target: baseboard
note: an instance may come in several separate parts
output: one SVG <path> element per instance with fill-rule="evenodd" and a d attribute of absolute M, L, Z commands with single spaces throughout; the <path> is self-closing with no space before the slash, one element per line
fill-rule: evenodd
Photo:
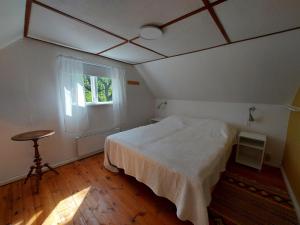
<path fill-rule="evenodd" d="M 74 157 L 70 159 L 66 160 L 60 162 L 55 164 L 51 164 L 51 167 L 56 168 L 73 162 L 76 161 L 86 158 L 99 153 L 104 151 L 103 150 L 102 148 L 100 151 L 94 152 L 90 154 L 78 157 Z M 0 186 L 2 186 L 19 180 L 24 179 L 27 175 L 27 171 L 26 173 L 18 176 L 13 177 L 3 181 L 0 181 Z M 45 171 L 47 170 L 49 169 L 45 169 Z"/>
<path fill-rule="evenodd" d="M 26 177 L 27 175 L 27 171 L 26 173 L 21 175 L 10 178 L 6 180 L 0 182 L 0 186 L 1 186 L 17 181 L 22 179 Z M 52 167 L 55 168 L 60 166 L 65 165 L 78 160 L 79 158 L 80 157 L 75 157 L 58 163 L 56 164 L 51 164 Z"/>
<path fill-rule="evenodd" d="M 99 153 L 104 152 L 104 148 L 101 149 L 96 151 L 95 151 L 91 153 L 80 156 L 78 156 L 78 160 L 80 160 L 86 158 L 87 158 L 94 155 Z"/>
<path fill-rule="evenodd" d="M 300 224 L 300 206 L 293 191 L 287 176 L 285 172 L 283 167 L 281 167 L 281 171 L 286 185 L 288 190 L 288 192 L 293 203 L 297 216 L 299 224 Z"/>

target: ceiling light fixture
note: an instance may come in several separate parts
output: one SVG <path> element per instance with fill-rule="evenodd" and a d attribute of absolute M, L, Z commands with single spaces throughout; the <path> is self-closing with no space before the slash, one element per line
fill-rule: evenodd
<path fill-rule="evenodd" d="M 152 25 L 146 25 L 142 27 L 141 26 L 140 35 L 143 39 L 149 40 L 153 40 L 157 39 L 162 36 L 163 32 L 162 31 L 159 27 Z"/>

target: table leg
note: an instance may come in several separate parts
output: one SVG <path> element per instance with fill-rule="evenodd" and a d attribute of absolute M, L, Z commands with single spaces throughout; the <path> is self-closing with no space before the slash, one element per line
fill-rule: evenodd
<path fill-rule="evenodd" d="M 39 153 L 38 147 L 39 145 L 38 146 L 38 141 L 37 139 L 33 139 L 35 152 L 35 159 L 34 161 L 36 165 L 35 167 L 36 171 L 35 169 L 36 181 L 36 193 L 39 193 L 39 183 L 42 177 L 42 167 L 41 162 L 42 160 Z"/>
<path fill-rule="evenodd" d="M 35 168 L 35 166 L 32 166 L 31 165 L 30 170 L 26 177 L 24 181 L 24 183 L 25 185 L 27 181 L 32 174 L 32 173 Z"/>
<path fill-rule="evenodd" d="M 46 163 L 42 166 L 45 167 L 46 167 L 53 172 L 57 174 L 59 174 L 55 169 L 48 165 L 48 163 Z"/>
<path fill-rule="evenodd" d="M 34 159 L 35 166 L 31 166 L 30 169 L 30 170 L 25 179 L 24 183 L 26 183 L 30 176 L 35 175 L 36 180 L 35 181 L 35 193 L 37 194 L 39 193 L 40 181 L 42 178 L 43 173 L 42 170 L 43 167 L 47 167 L 50 170 L 57 174 L 59 174 L 57 171 L 46 163 L 42 165 L 42 159 L 40 156 L 38 147 L 39 147 L 38 143 L 38 139 L 33 139 L 35 152 Z M 34 174 L 33 172 L 34 170 Z"/>

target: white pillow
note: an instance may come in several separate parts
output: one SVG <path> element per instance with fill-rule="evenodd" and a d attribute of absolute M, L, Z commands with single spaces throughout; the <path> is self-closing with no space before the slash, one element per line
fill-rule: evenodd
<path fill-rule="evenodd" d="M 170 127 L 171 129 L 171 127 L 176 129 L 180 129 L 184 127 L 185 127 L 185 125 L 182 120 L 179 116 L 171 115 L 173 116 L 170 116 L 166 118 L 155 124 L 156 125 L 166 127 Z"/>

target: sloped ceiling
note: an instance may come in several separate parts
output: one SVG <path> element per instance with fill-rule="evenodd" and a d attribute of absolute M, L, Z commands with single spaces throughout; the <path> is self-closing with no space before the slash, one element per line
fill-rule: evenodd
<path fill-rule="evenodd" d="M 11 43 L 21 38 L 22 38 L 23 34 L 24 18 L 25 12 L 25 4 L 26 0 L 1 0 L 0 3 L 0 49 L 4 48 L 5 47 Z"/>
<path fill-rule="evenodd" d="M 205 49 L 228 45 L 257 37 L 290 30 L 300 29 L 300 0 L 294 0 L 183 0 L 109 0 L 28 0 L 28 5 L 25 36 L 36 39 L 80 50 L 94 54 L 111 58 L 132 64 L 136 64 L 171 57 Z M 145 40 L 138 36 L 141 26 L 153 24 L 163 29 L 163 36 L 156 40 Z"/>
<path fill-rule="evenodd" d="M 143 76 L 155 96 L 159 98 L 217 101 L 244 102 L 282 104 L 289 103 L 299 85 L 300 73 L 299 65 L 300 39 L 300 0 L 294 0 L 162 0 L 109 0 L 27 0 L 26 20 L 24 25 L 25 0 L 5 0 L 0 2 L 0 48 L 5 46 L 22 36 L 23 30 L 26 37 L 56 44 L 129 63 L 134 64 Z M 139 31 L 140 27 L 147 24 L 154 24 L 163 29 L 164 33 L 160 39 L 150 41 L 139 38 Z"/>
<path fill-rule="evenodd" d="M 286 104 L 291 103 L 297 90 L 300 86 L 300 30 L 293 31 L 279 34 L 221 47 L 182 56 L 141 64 L 135 66 L 145 80 L 154 95 L 158 98 L 185 100 L 216 101 L 221 102 L 238 102 L 255 103 L 278 104 Z"/>

